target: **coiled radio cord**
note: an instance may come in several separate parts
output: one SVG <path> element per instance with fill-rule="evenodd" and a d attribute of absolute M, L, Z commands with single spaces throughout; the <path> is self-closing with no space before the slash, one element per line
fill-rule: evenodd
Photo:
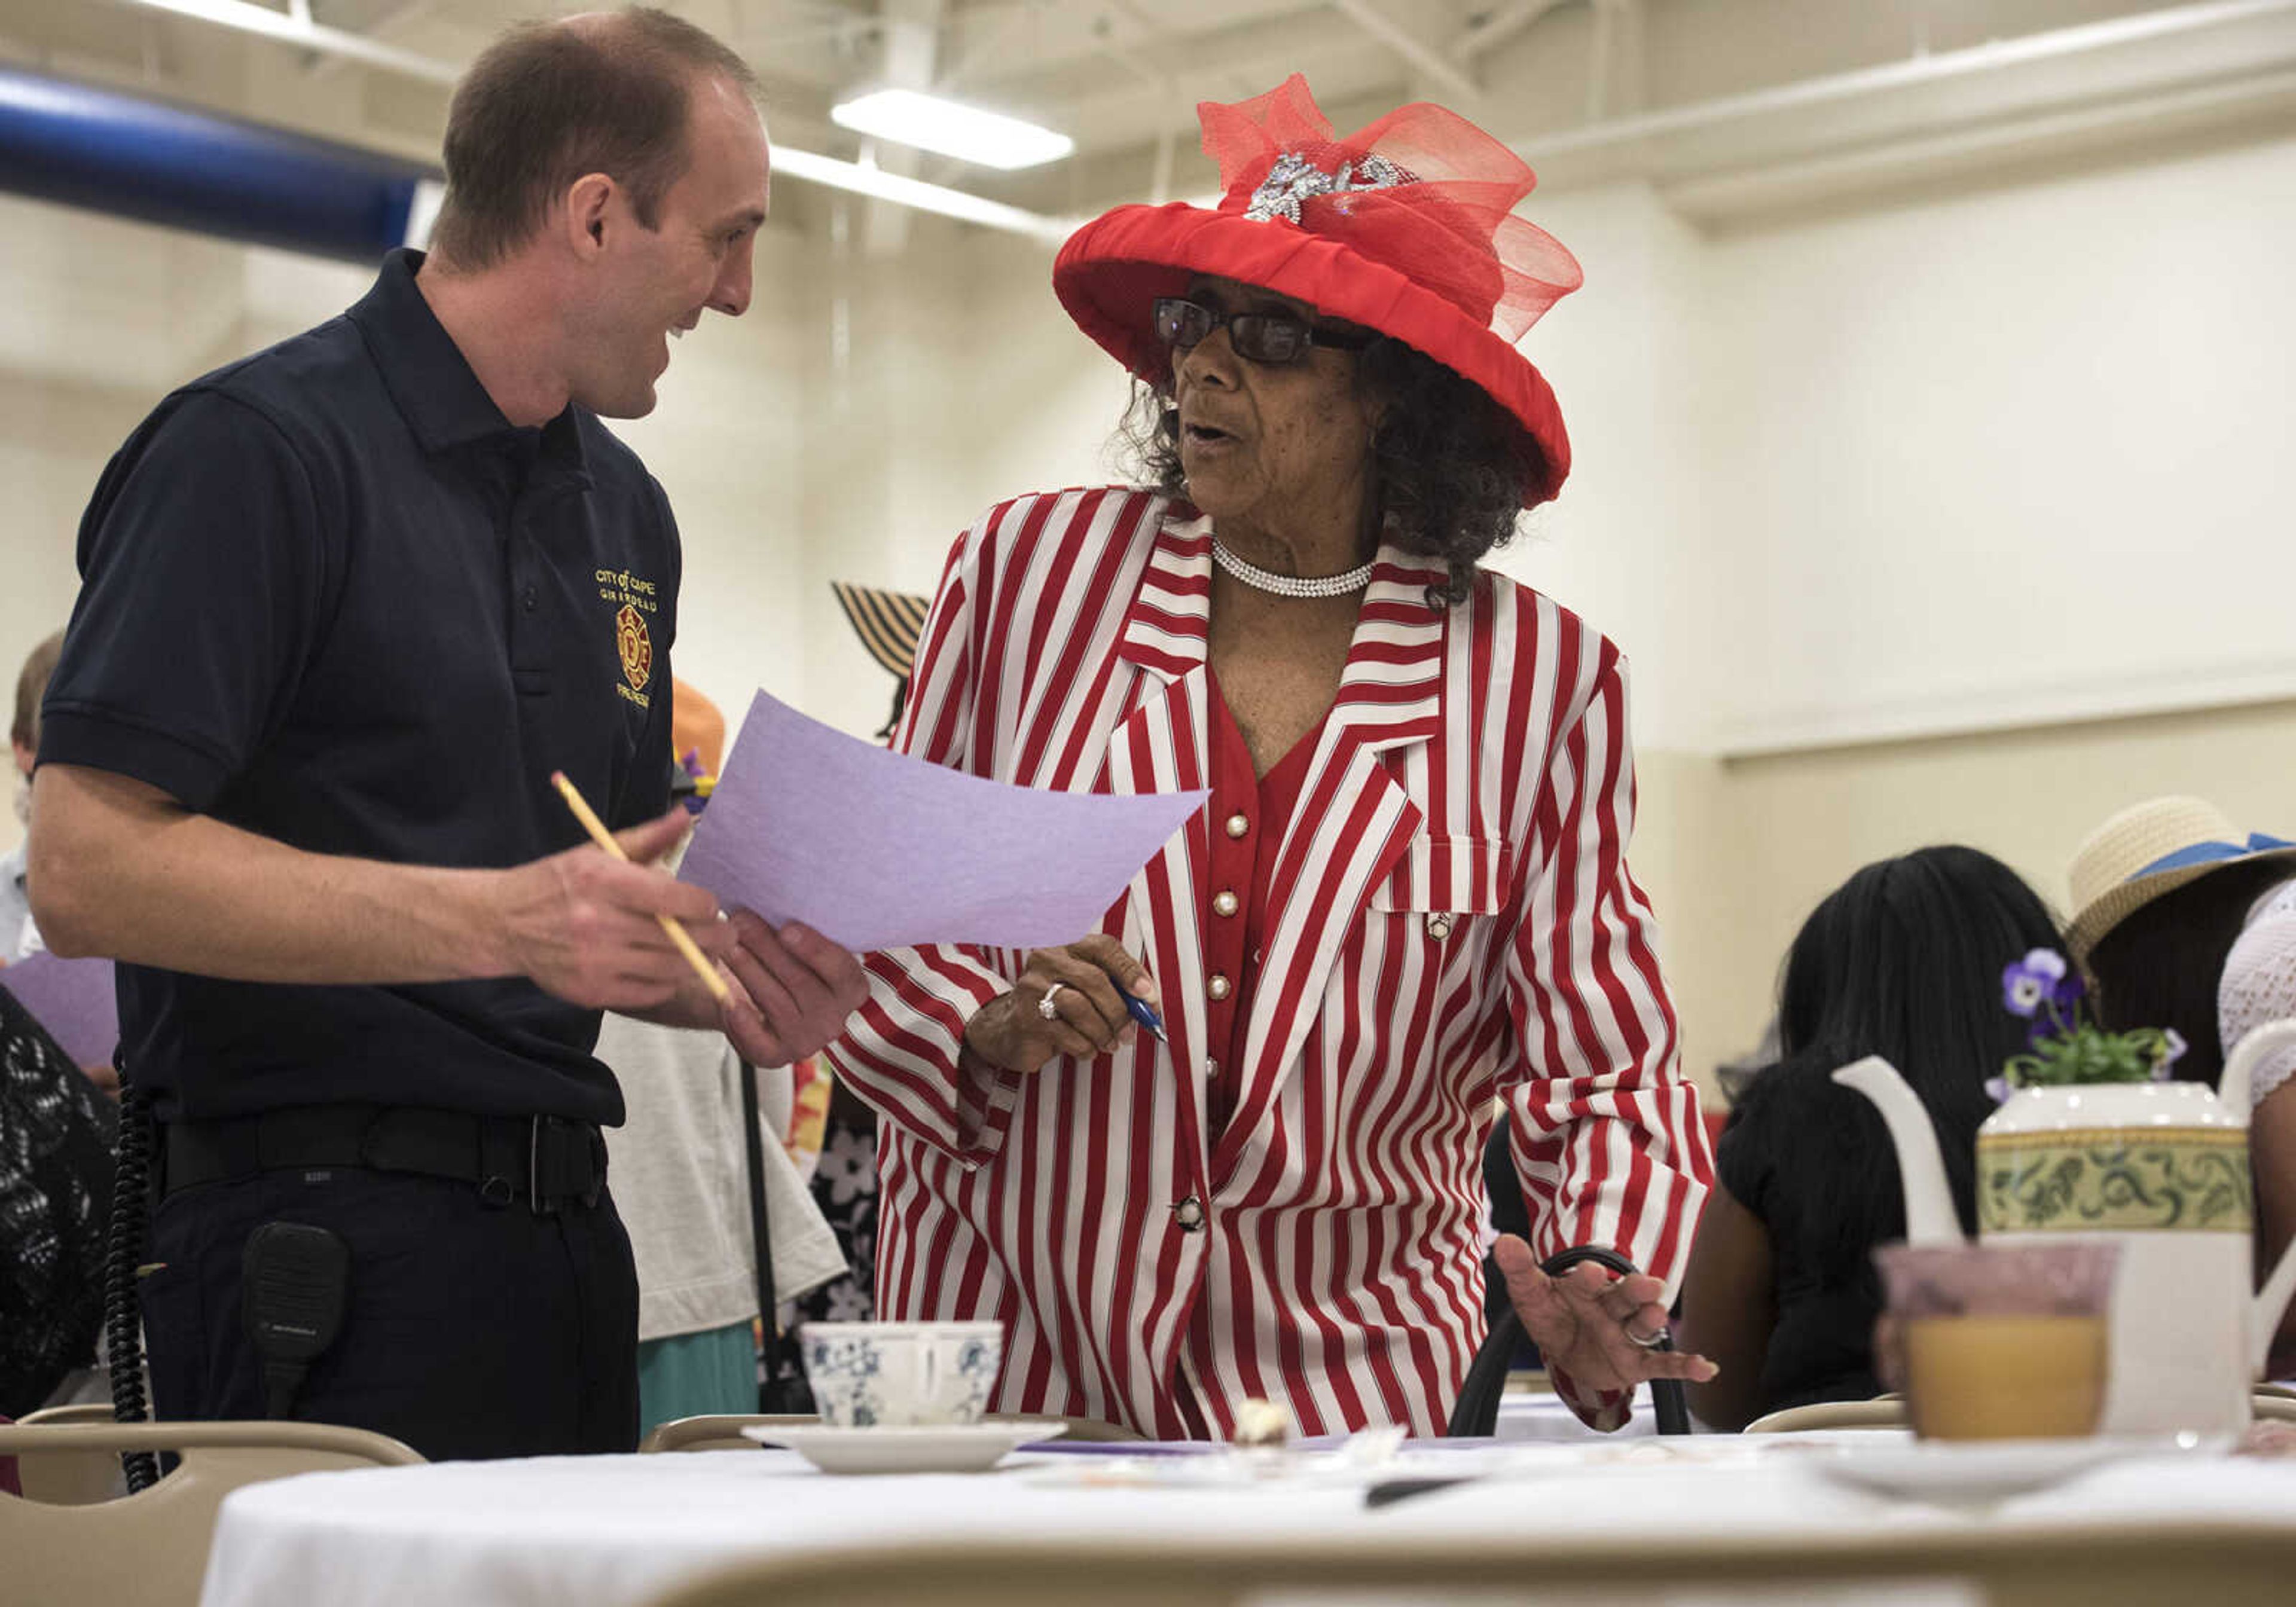
<path fill-rule="evenodd" d="M 112 1201 L 108 1230 L 104 1296 L 105 1346 L 116 1421 L 132 1423 L 148 1420 L 137 1278 L 148 1241 L 150 1165 L 154 1136 L 150 1092 L 123 1079 Z M 150 1452 L 128 1452 L 121 1456 L 127 1488 L 131 1495 L 151 1486 L 160 1477 L 156 1455 Z"/>

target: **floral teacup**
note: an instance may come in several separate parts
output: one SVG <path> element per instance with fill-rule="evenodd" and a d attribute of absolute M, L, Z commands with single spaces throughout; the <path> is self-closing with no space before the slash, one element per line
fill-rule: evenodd
<path fill-rule="evenodd" d="M 808 1323 L 800 1333 L 808 1382 L 824 1424 L 832 1427 L 918 1426 L 975 1423 L 981 1419 L 998 1373 L 1004 1336 L 1001 1324 L 990 1322 Z"/>

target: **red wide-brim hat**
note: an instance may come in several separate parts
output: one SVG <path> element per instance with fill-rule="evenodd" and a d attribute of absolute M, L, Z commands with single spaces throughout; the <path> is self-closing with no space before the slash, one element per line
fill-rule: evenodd
<path fill-rule="evenodd" d="M 1220 167 L 1223 198 L 1215 210 L 1181 203 L 1120 206 L 1077 230 L 1054 262 L 1054 290 L 1084 332 L 1144 381 L 1168 388 L 1170 354 L 1152 329 L 1152 302 L 1184 293 L 1193 275 L 1222 276 L 1311 304 L 1320 315 L 1366 327 L 1410 345 L 1481 388 L 1520 424 L 1543 454 L 1547 473 L 1525 493 L 1530 507 L 1556 495 L 1570 465 L 1568 438 L 1551 388 L 1514 344 L 1549 307 L 1582 283 L 1580 266 L 1557 240 L 1512 212 L 1537 184 L 1533 170 L 1502 143 L 1438 105 L 1406 104 L 1345 139 L 1337 137 L 1299 74 L 1274 91 L 1239 104 L 1200 103 L 1204 150 Z"/>

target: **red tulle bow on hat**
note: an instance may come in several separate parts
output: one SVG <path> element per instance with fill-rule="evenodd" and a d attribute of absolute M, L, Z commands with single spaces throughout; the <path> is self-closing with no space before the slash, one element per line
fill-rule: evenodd
<path fill-rule="evenodd" d="M 1247 102 L 1199 105 L 1203 149 L 1219 166 L 1223 195 L 1218 210 L 1261 220 L 1283 219 L 1313 234 L 1343 242 L 1362 257 L 1393 267 L 1511 341 L 1519 339 L 1558 299 L 1583 283 L 1579 264 L 1553 235 L 1512 213 L 1537 185 L 1534 170 L 1504 143 L 1444 108 L 1422 102 L 1399 108 L 1342 140 L 1316 105 L 1302 76 L 1294 74 L 1277 88 Z"/>

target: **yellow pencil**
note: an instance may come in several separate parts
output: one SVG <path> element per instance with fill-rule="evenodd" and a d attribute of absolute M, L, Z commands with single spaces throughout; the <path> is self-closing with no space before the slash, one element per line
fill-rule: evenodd
<path fill-rule="evenodd" d="M 554 772 L 550 780 L 594 841 L 614 858 L 627 862 L 627 856 L 563 772 Z M 672 917 L 662 914 L 655 918 L 713 995 L 721 1003 L 728 1001 L 731 992 L 713 964 L 701 951 L 683 926 Z"/>

